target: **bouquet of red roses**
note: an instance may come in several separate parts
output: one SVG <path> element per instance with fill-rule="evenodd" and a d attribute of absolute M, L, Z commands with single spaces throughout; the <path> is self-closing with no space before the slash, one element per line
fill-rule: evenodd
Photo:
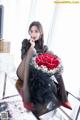
<path fill-rule="evenodd" d="M 35 57 L 35 60 L 34 58 L 33 63 L 34 67 L 40 70 L 40 68 L 43 72 L 52 73 L 53 74 L 58 71 L 58 72 L 62 72 L 62 68 L 63 70 L 62 66 L 61 61 L 59 57 L 53 54 L 48 53 L 45 53 L 41 54 Z"/>

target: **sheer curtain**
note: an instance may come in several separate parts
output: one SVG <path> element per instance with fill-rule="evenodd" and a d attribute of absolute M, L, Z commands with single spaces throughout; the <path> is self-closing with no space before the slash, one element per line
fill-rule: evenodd
<path fill-rule="evenodd" d="M 15 1 L 11 0 L 2 0 L 1 2 L 4 6 L 4 21 L 3 38 L 8 41 L 11 41 L 11 54 L 13 54 L 15 62 L 16 67 L 19 64 L 20 60 L 20 56 L 21 52 L 20 54 L 21 44 L 22 40 L 27 37 L 28 38 L 29 38 L 28 31 L 29 24 L 33 21 L 40 21 L 43 27 L 44 31 L 45 44 L 49 43 L 48 42 L 48 36 L 50 29 L 51 23 L 55 22 L 53 21 L 55 20 L 52 20 L 55 8 L 55 3 L 54 5 L 53 1 L 47 0 L 13 0 Z"/>
<path fill-rule="evenodd" d="M 7 41 L 11 41 L 11 53 L 14 57 L 15 64 L 16 68 L 20 62 L 20 55 L 21 43 L 24 38 L 29 37 L 28 34 L 28 29 L 29 25 L 32 21 L 36 20 L 40 21 L 43 26 L 44 32 L 45 44 L 47 44 L 50 50 L 54 51 L 54 53 L 58 55 L 62 60 L 64 68 L 64 74 L 63 72 L 64 77 L 64 81 L 66 85 L 66 89 L 67 89 L 74 92 L 76 94 L 78 94 L 79 88 L 80 90 L 79 81 L 80 77 L 79 72 L 80 63 L 79 65 L 80 57 L 79 53 L 80 45 L 79 47 L 80 33 L 80 12 L 80 8 L 79 4 L 55 4 L 54 5 L 53 0 L 6 0 L 1 0 L 0 3 L 4 5 L 4 21 L 3 38 Z"/>
<path fill-rule="evenodd" d="M 61 58 L 64 68 L 63 76 L 65 84 L 67 90 L 73 93 L 74 95 L 79 96 L 80 96 L 80 80 L 79 82 L 80 76 L 79 70 L 80 64 L 80 53 L 79 55 L 80 47 L 80 4 L 58 4 L 56 5 L 55 14 L 56 12 L 55 17 L 55 22 L 53 22 L 53 26 L 51 26 L 52 28 L 50 34 L 51 34 L 51 38 L 50 40 L 48 39 L 49 41 L 50 49 Z M 54 21 L 54 18 L 53 19 Z"/>
<path fill-rule="evenodd" d="M 21 43 L 24 38 L 29 38 L 28 33 L 28 28 L 30 23 L 35 20 L 38 21 L 40 21 L 43 27 L 44 31 L 45 44 L 47 44 L 50 50 L 51 50 L 61 58 L 64 68 L 63 76 L 65 85 L 67 90 L 73 93 L 78 96 L 79 94 L 80 96 L 80 83 L 79 81 L 80 77 L 79 73 L 80 61 L 80 53 L 79 55 L 80 47 L 80 43 L 79 45 L 80 37 L 80 5 L 78 4 L 55 4 L 54 5 L 53 0 L 1 0 L 0 3 L 4 5 L 4 21 L 3 36 L 4 40 L 12 42 L 11 43 L 11 53 L 10 53 L 13 57 L 15 63 L 16 69 L 21 59 L 20 57 L 21 55 L 20 49 L 21 51 Z"/>

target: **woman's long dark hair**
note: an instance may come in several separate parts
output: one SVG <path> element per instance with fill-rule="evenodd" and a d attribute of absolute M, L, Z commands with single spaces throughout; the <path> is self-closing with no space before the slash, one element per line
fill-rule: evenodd
<path fill-rule="evenodd" d="M 30 32 L 30 31 L 32 27 L 32 26 L 36 26 L 38 29 L 41 35 L 40 36 L 39 40 L 36 41 L 35 43 L 36 43 L 35 47 L 39 48 L 41 51 L 42 53 L 44 50 L 43 46 L 44 42 L 44 38 L 43 29 L 41 23 L 38 21 L 34 21 L 30 24 L 28 32 Z"/>

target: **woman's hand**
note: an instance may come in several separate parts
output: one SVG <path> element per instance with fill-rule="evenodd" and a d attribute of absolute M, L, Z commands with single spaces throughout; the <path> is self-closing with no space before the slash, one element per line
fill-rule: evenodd
<path fill-rule="evenodd" d="M 31 47 L 35 48 L 33 47 L 35 47 L 35 42 L 33 38 L 30 39 Z"/>

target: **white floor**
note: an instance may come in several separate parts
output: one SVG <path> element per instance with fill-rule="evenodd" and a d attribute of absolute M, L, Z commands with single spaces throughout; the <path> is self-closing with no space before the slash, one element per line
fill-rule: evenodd
<path fill-rule="evenodd" d="M 11 119 L 9 120 L 36 120 L 36 119 L 32 113 L 33 112 L 27 111 L 24 109 L 21 99 L 22 100 L 20 96 L 16 96 L 16 97 L 9 98 L 2 100 L 0 100 L 0 102 L 5 101 L 9 102 L 8 103 L 9 109 L 12 109 L 9 111 L 12 111 L 14 117 Z M 67 117 L 66 116 L 60 109 L 58 109 L 55 111 L 50 112 L 40 117 L 41 119 L 42 120 L 75 120 L 77 113 L 78 110 L 80 105 L 80 102 L 72 97 L 73 96 L 69 95 L 69 99 L 72 105 L 72 108 L 74 109 L 70 110 L 67 109 L 63 107 L 60 108 L 63 109 L 70 117 L 71 115 L 71 119 L 70 119 Z M 11 73 L 9 74 L 8 75 L 6 81 L 6 88 L 5 97 L 18 94 L 18 93 L 15 87 L 15 84 L 17 77 L 15 73 Z M 2 99 L 3 95 L 4 82 L 5 76 L 4 72 L 0 72 L 0 99 Z M 80 114 L 79 116 L 77 120 L 80 120 Z M 18 109 L 19 107 L 20 109 L 20 110 Z"/>

